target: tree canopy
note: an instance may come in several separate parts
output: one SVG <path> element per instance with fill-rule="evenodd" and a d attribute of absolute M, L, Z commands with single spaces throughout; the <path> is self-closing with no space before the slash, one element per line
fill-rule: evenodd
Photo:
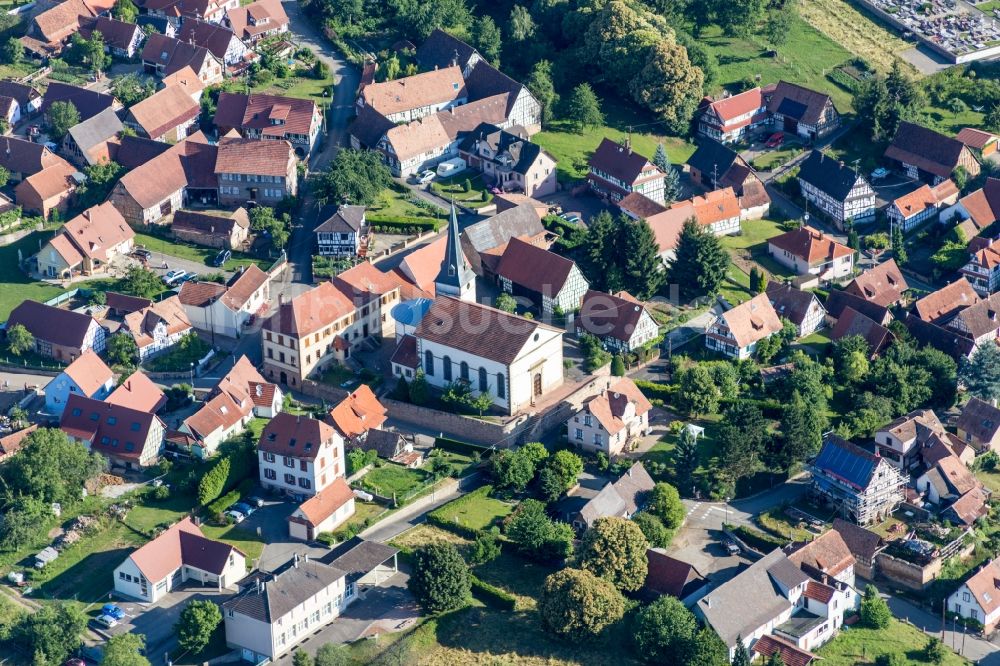
<path fill-rule="evenodd" d="M 437 613 L 458 608 L 466 604 L 471 594 L 471 581 L 469 569 L 456 547 L 449 543 L 432 543 L 415 550 L 413 557 L 413 572 L 410 579 L 410 588 L 425 611 L 429 613 Z"/>
<path fill-rule="evenodd" d="M 701 226 L 692 218 L 685 222 L 679 236 L 674 258 L 668 267 L 667 280 L 670 285 L 677 285 L 681 299 L 687 301 L 700 296 L 713 296 L 717 294 L 723 282 L 730 263 L 729 255 L 722 246 L 718 238 Z"/>
<path fill-rule="evenodd" d="M 584 535 L 580 553 L 580 560 L 582 568 L 609 582 L 622 591 L 633 592 L 641 588 L 645 581 L 647 573 L 647 561 L 646 552 L 649 545 L 641 529 L 631 520 L 615 517 L 604 517 L 597 519 Z"/>
<path fill-rule="evenodd" d="M 378 152 L 361 150 L 343 149 L 338 152 L 332 161 L 328 170 L 317 175 L 312 181 L 316 197 L 326 204 L 347 204 L 369 206 L 376 202 L 383 190 L 391 186 L 392 182 L 391 173 Z"/>
<path fill-rule="evenodd" d="M 544 628 L 562 638 L 575 641 L 592 639 L 599 635 L 605 628 L 621 619 L 625 609 L 624 599 L 619 591 L 610 583 L 595 576 L 588 571 L 575 569 L 564 569 L 547 577 L 544 584 L 538 606 Z"/>

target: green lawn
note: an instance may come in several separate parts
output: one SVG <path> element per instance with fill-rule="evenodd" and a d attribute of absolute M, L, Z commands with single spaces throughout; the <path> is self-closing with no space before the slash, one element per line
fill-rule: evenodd
<path fill-rule="evenodd" d="M 585 178 L 588 169 L 587 164 L 590 156 L 605 137 L 618 142 L 626 139 L 629 125 L 645 126 L 631 133 L 633 149 L 648 158 L 652 158 L 659 143 L 663 143 L 673 164 L 685 163 L 694 151 L 695 146 L 680 138 L 655 133 L 662 128 L 658 125 L 649 123 L 656 120 L 647 116 L 616 97 L 610 96 L 604 98 L 602 106 L 605 116 L 605 126 L 585 130 L 582 134 L 575 133 L 564 123 L 556 122 L 531 139 L 556 158 L 559 181 L 568 182 Z"/>
<path fill-rule="evenodd" d="M 154 357 L 142 364 L 146 369 L 156 372 L 182 372 L 188 370 L 208 353 L 211 346 L 193 333 L 189 333 L 176 344 L 167 351 Z"/>
<path fill-rule="evenodd" d="M 865 173 L 869 173 L 882 164 L 882 157 L 887 144 L 883 142 L 874 143 L 864 130 L 860 128 L 856 128 L 841 137 L 824 152 L 839 159 L 848 164 L 858 163 L 858 168 Z"/>
<path fill-rule="evenodd" d="M 784 80 L 825 92 L 831 96 L 841 113 L 851 110 L 851 95 L 826 78 L 826 73 L 835 66 L 851 58 L 851 53 L 797 16 L 792 16 L 786 43 L 777 49 L 777 58 L 771 58 L 765 54 L 772 48 L 761 39 L 753 37 L 747 39 L 723 36 L 719 28 L 712 26 L 704 31 L 698 42 L 715 54 L 719 64 L 716 94 L 724 87 L 736 87 L 745 80 L 758 80 L 763 84 Z"/>
<path fill-rule="evenodd" d="M 466 171 L 448 178 L 432 181 L 432 190 L 444 198 L 452 199 L 470 208 L 479 208 L 489 205 L 492 201 L 493 195 L 489 193 L 481 174 Z M 471 188 L 466 192 L 465 187 L 467 181 Z"/>
<path fill-rule="evenodd" d="M 413 201 L 423 201 L 410 198 L 415 196 L 410 194 L 408 189 L 405 193 L 395 191 L 391 189 L 386 189 L 381 194 L 378 202 L 372 205 L 369 210 L 374 213 L 394 218 L 409 217 L 438 217 L 443 219 L 445 211 L 429 203 L 424 206 Z"/>
<path fill-rule="evenodd" d="M 361 485 L 366 489 L 371 490 L 384 497 L 395 497 L 400 501 L 419 488 L 425 483 L 428 477 L 427 473 L 418 469 L 410 469 L 391 463 L 387 463 L 382 466 L 373 469 L 362 478 Z"/>
<path fill-rule="evenodd" d="M 905 656 L 908 664 L 921 664 L 926 663 L 921 652 L 930 638 L 913 626 L 894 619 L 886 630 L 872 630 L 856 626 L 841 631 L 839 635 L 827 644 L 814 651 L 822 659 L 821 663 L 825 666 L 852 666 L 856 664 L 873 664 L 881 654 L 900 654 Z M 947 666 L 958 666 L 970 663 L 949 649 L 943 664 Z"/>
<path fill-rule="evenodd" d="M 730 250 L 747 249 L 760 249 L 767 252 L 766 241 L 771 238 L 785 232 L 780 223 L 765 219 L 749 220 L 741 222 L 741 234 L 721 237 L 720 241 L 724 247 Z"/>
<path fill-rule="evenodd" d="M 159 265 L 163 260 L 162 254 L 195 262 L 205 266 L 206 273 L 220 270 L 210 264 L 218 253 L 218 249 L 203 247 L 165 239 L 140 233 L 135 233 L 135 244 L 144 246 L 154 253 L 151 265 Z M 257 258 L 241 253 L 233 253 L 233 257 L 222 266 L 222 270 L 235 271 L 241 266 L 255 264 L 265 271 L 273 264 L 274 260 Z"/>
<path fill-rule="evenodd" d="M 721 288 L 720 293 L 731 305 L 735 306 L 747 300 L 752 297 L 750 290 L 750 275 L 746 273 L 734 263 L 728 267 L 726 277 Z"/>
<path fill-rule="evenodd" d="M 326 100 L 332 99 L 334 82 L 333 78 L 317 79 L 310 76 L 291 76 L 285 79 L 276 79 L 264 86 L 258 86 L 253 89 L 257 92 L 264 92 L 294 98 L 311 98 L 323 108 L 326 104 Z M 323 90 L 329 91 L 327 98 L 323 97 Z"/>
<path fill-rule="evenodd" d="M 722 417 L 714 415 L 705 419 L 697 419 L 685 422 L 690 422 L 705 429 L 703 435 L 698 438 L 697 445 L 699 464 L 699 470 L 704 471 L 710 466 L 712 457 L 717 453 L 719 423 Z M 680 484 L 681 480 L 677 479 L 673 468 L 674 462 L 674 451 L 676 447 L 678 436 L 673 434 L 667 434 L 648 451 L 642 456 L 643 460 L 666 465 L 669 471 L 670 479 Z M 686 495 L 690 488 L 681 488 L 682 493 Z M 697 469 L 694 475 L 699 475 Z"/>
<path fill-rule="evenodd" d="M 246 555 L 248 568 L 252 567 L 260 557 L 265 544 L 264 540 L 251 531 L 237 526 L 225 526 L 221 527 L 204 524 L 200 527 L 207 538 L 223 541 L 239 549 Z"/>
<path fill-rule="evenodd" d="M 64 292 L 60 287 L 32 280 L 18 268 L 19 250 L 22 258 L 27 258 L 37 253 L 41 245 L 52 237 L 52 232 L 40 231 L 33 233 L 14 243 L 0 247 L 0 318 L 5 319 L 16 306 L 25 299 L 45 301 Z"/>
<path fill-rule="evenodd" d="M 825 355 L 827 349 L 832 342 L 829 336 L 831 331 L 828 327 L 817 331 L 797 341 L 798 344 L 809 347 L 816 353 L 820 355 Z"/>
<path fill-rule="evenodd" d="M 1000 472 L 996 471 L 989 471 L 982 469 L 975 472 L 975 475 L 993 494 L 1000 493 Z"/>
<path fill-rule="evenodd" d="M 33 583 L 39 590 L 39 596 L 56 599 L 71 599 L 85 603 L 92 603 L 104 598 L 113 585 L 113 571 L 127 556 L 134 546 L 142 545 L 143 539 L 120 523 L 111 520 L 107 525 L 97 529 L 60 553 L 59 558 L 47 565 L 44 569 L 34 572 Z"/>
<path fill-rule="evenodd" d="M 786 148 L 769 152 L 759 156 L 753 160 L 752 165 L 757 171 L 768 171 L 777 166 L 781 166 L 802 152 L 803 148 L 799 146 Z"/>
<path fill-rule="evenodd" d="M 455 524 L 471 529 L 482 530 L 498 524 L 501 520 L 512 512 L 514 508 L 513 504 L 498 499 L 477 494 L 473 494 L 453 501 L 436 510 L 435 514 Z"/>

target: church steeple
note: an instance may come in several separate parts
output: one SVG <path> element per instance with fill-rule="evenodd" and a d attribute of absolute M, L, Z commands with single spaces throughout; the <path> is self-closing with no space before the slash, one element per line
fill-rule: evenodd
<path fill-rule="evenodd" d="M 435 281 L 436 295 L 448 295 L 467 301 L 476 301 L 476 293 L 475 276 L 461 248 L 456 208 L 452 200 L 449 220 L 445 253 L 439 273 Z"/>

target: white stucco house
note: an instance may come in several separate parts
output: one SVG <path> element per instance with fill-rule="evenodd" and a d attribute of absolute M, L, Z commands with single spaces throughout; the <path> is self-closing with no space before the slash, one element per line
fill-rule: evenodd
<path fill-rule="evenodd" d="M 252 264 L 225 284 L 191 281 L 183 283 L 178 297 L 185 313 L 192 326 L 197 329 L 232 338 L 240 337 L 251 318 L 267 309 L 269 297 L 270 275 Z"/>
<path fill-rule="evenodd" d="M 619 455 L 638 437 L 649 434 L 649 412 L 652 406 L 632 380 L 626 377 L 610 383 L 607 388 L 585 402 L 582 409 L 567 421 L 567 440 L 574 446 L 591 453 L 602 452 L 609 456 Z"/>
<path fill-rule="evenodd" d="M 339 477 L 343 476 L 346 468 L 343 439 L 330 424 L 311 418 L 282 412 L 271 419 L 263 431 L 258 444 L 259 471 L 261 484 L 266 488 L 298 498 L 308 498 L 327 488 Z"/>
<path fill-rule="evenodd" d="M 313 542 L 319 534 L 335 530 L 355 513 L 355 498 L 352 490 L 343 477 L 337 477 L 331 484 L 302 503 L 288 518 L 290 538 Z"/>
<path fill-rule="evenodd" d="M 983 625 L 986 633 L 992 632 L 1000 619 L 1000 588 L 997 583 L 1000 578 L 1000 559 L 994 559 L 985 565 L 975 574 L 967 580 L 947 598 L 947 609 L 949 613 L 954 613 L 962 617 L 977 621 Z"/>

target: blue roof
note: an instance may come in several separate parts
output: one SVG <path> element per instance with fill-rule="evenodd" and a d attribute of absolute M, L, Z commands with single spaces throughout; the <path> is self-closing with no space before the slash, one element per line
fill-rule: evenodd
<path fill-rule="evenodd" d="M 432 299 L 424 298 L 419 298 L 401 302 L 392 308 L 391 315 L 396 322 L 402 325 L 414 326 L 418 325 L 433 303 Z"/>
<path fill-rule="evenodd" d="M 813 465 L 815 469 L 835 477 L 859 489 L 863 489 L 867 487 L 874 471 L 880 462 L 880 458 L 872 453 L 833 434 L 826 437 L 822 448 Z"/>

